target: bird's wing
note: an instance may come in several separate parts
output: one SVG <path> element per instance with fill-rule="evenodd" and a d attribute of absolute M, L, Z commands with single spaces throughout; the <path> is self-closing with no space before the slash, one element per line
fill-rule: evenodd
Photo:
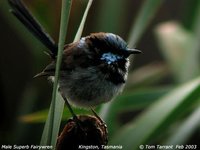
<path fill-rule="evenodd" d="M 55 74 L 55 67 L 56 65 L 54 60 L 53 62 L 52 62 L 48 65 L 47 65 L 43 71 L 35 75 L 34 78 L 38 77 L 47 76 L 54 76 Z"/>

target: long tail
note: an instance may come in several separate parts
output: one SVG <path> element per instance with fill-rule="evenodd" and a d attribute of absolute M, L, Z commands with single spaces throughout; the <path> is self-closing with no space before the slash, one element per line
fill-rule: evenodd
<path fill-rule="evenodd" d="M 29 31 L 47 47 L 50 51 L 50 56 L 53 58 L 55 58 L 57 54 L 57 45 L 47 32 L 46 33 L 43 27 L 42 29 L 42 27 L 39 23 L 32 15 L 28 10 L 25 5 L 20 1 L 22 0 L 8 0 L 9 3 L 12 9 L 11 10 L 11 11 L 18 20 L 22 22 Z"/>

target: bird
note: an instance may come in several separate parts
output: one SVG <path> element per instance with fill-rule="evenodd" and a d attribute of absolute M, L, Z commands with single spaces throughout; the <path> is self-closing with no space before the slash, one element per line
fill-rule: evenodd
<path fill-rule="evenodd" d="M 134 49 L 129 48 L 127 43 L 119 36 L 115 34 L 111 33 L 103 32 L 97 32 L 81 38 L 79 41 L 64 45 L 64 50 L 62 56 L 62 60 L 60 70 L 60 74 L 58 82 L 59 86 L 59 90 L 61 94 L 68 103 L 76 107 L 87 108 L 94 107 L 103 103 L 109 102 L 114 99 L 117 95 L 123 91 L 125 84 L 127 80 L 129 64 L 129 56 L 133 54 L 138 54 L 142 52 L 140 50 Z M 49 54 L 51 58 L 51 63 L 46 66 L 43 71 L 36 75 L 35 77 L 47 76 L 49 78 L 53 81 L 55 74 L 57 55 L 58 47 L 53 40 L 39 23 L 32 15 L 28 10 L 24 4 L 19 0 L 8 0 L 11 7 L 11 11 L 45 46 L 50 50 Z"/>
<path fill-rule="evenodd" d="M 105 33 L 101 32 L 99 33 L 94 33 L 82 38 L 77 42 L 66 45 L 64 49 L 60 71 L 59 87 L 61 92 L 68 100 L 71 104 L 80 107 L 92 107 L 111 100 L 117 96 L 123 90 L 125 83 L 127 79 L 129 63 L 128 56 L 135 54 L 140 53 L 140 51 L 133 49 L 128 49 L 125 41 L 117 35 L 110 33 Z M 44 76 L 55 76 L 55 70 L 56 62 L 54 59 L 43 71 L 35 77 Z"/>

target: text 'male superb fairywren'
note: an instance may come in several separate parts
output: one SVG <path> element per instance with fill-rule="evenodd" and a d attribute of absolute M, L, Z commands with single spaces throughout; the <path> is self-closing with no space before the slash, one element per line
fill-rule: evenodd
<path fill-rule="evenodd" d="M 62 61 L 60 70 L 59 85 L 59 89 L 61 93 L 69 102 L 69 103 L 79 107 L 91 107 L 112 100 L 116 95 L 122 91 L 124 86 L 127 79 L 129 63 L 128 57 L 132 54 L 137 54 L 142 52 L 135 49 L 128 49 L 126 42 L 122 38 L 117 35 L 110 33 L 105 33 L 101 32 L 99 33 L 94 33 L 82 38 L 77 42 L 65 45 L 63 53 Z M 49 53 L 53 61 L 40 73 L 35 76 L 45 76 L 54 77 L 55 73 L 56 62 L 57 54 L 57 46 L 55 43 L 34 18 L 20 0 L 8 0 L 12 8 L 12 13 L 34 34 L 50 51 Z"/>

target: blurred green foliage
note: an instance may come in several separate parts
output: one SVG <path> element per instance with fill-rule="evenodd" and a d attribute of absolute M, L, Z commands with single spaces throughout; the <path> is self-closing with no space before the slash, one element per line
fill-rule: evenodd
<path fill-rule="evenodd" d="M 121 36 L 125 39 L 129 39 L 130 46 L 134 46 L 143 51 L 143 54 L 134 58 L 130 70 L 128 83 L 123 93 L 110 103 L 98 107 L 97 109 L 102 117 L 107 122 L 109 133 L 109 142 L 113 144 L 123 145 L 125 149 L 138 149 L 138 145 L 143 144 L 198 144 L 200 140 L 200 117 L 199 113 L 200 101 L 199 75 L 200 71 L 200 46 L 199 42 L 200 36 L 200 2 L 197 0 L 186 0 L 178 1 L 168 0 L 164 1 L 152 0 L 145 1 L 131 0 L 95 0 L 93 3 L 85 24 L 83 36 L 87 35 L 92 32 L 112 32 Z M 9 8 L 6 1 L 0 1 L 0 18 L 1 46 L 0 65 L 1 69 L 0 76 L 0 111 L 2 118 L 0 129 L 0 143 L 38 144 L 40 139 L 50 103 L 51 91 L 51 86 L 43 79 L 32 79 L 32 77 L 42 69 L 48 62 L 48 58 L 41 52 L 47 50 L 8 12 Z M 24 1 L 29 8 L 57 42 L 59 29 L 61 1 L 52 1 L 42 0 Z M 88 0 L 74 0 L 72 6 L 72 12 L 70 17 L 67 38 L 66 42 L 72 42 L 78 28 Z M 70 116 L 68 110 L 64 110 L 63 119 L 61 129 L 65 122 Z M 90 112 L 75 108 L 75 112 L 79 114 Z"/>

